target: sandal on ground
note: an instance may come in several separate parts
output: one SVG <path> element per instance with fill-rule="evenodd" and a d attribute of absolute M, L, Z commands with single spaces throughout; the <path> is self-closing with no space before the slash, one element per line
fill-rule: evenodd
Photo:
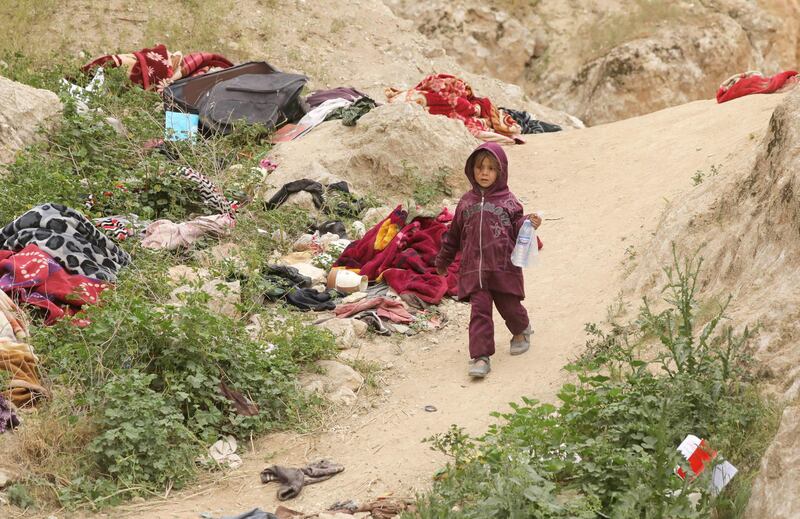
<path fill-rule="evenodd" d="M 474 359 L 470 361 L 469 374 L 472 377 L 478 378 L 482 378 L 486 376 L 491 370 L 490 361 L 489 357 L 483 356 Z"/>
<path fill-rule="evenodd" d="M 524 353 L 529 350 L 530 344 L 530 337 L 534 332 L 529 325 L 521 334 L 524 338 L 516 340 L 512 339 L 510 343 L 510 355 L 519 355 Z"/>

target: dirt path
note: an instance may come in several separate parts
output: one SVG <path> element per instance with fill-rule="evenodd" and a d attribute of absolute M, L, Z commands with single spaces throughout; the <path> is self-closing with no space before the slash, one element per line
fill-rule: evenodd
<path fill-rule="evenodd" d="M 304 511 L 322 510 L 334 502 L 349 499 L 363 500 L 385 494 L 411 495 L 426 488 L 435 469 L 445 461 L 420 441 L 456 422 L 477 434 L 491 422 L 490 411 L 500 410 L 523 395 L 550 401 L 566 377 L 560 368 L 582 349 L 585 322 L 606 320 L 607 307 L 617 299 L 627 246 L 640 247 L 655 227 L 666 203 L 693 189 L 692 177 L 698 169 L 709 173 L 711 165 L 720 165 L 720 175 L 734 180 L 752 163 L 754 149 L 765 131 L 771 112 L 783 96 L 753 96 L 718 106 L 713 101 L 699 101 L 649 115 L 581 131 L 530 137 L 527 144 L 510 149 L 510 185 L 529 210 L 545 210 L 547 218 L 561 218 L 546 222 L 540 233 L 545 244 L 540 264 L 526 272 L 527 305 L 536 329 L 531 352 L 515 359 L 507 355 L 508 333 L 497 318 L 498 350 L 489 379 L 475 383 L 466 377 L 466 307 L 460 308 L 454 322 L 439 334 L 365 345 L 360 356 L 393 365 L 385 374 L 384 398 L 373 409 L 341 419 L 329 431 L 316 435 L 277 434 L 256 442 L 254 452 L 246 453 L 244 466 L 231 474 L 173 495 L 165 501 L 149 501 L 109 513 L 112 517 L 197 518 L 200 512 L 235 514 L 258 505 L 269 512 L 276 507 L 275 486 L 264 487 L 258 480 L 259 471 L 270 462 L 293 465 L 319 457 L 328 457 L 346 465 L 346 471 L 332 480 L 306 488 L 289 506 Z M 439 411 L 427 414 L 421 408 L 430 403 Z"/>

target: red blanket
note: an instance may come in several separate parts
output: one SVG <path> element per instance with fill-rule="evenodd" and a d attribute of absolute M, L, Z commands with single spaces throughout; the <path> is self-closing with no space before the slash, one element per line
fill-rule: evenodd
<path fill-rule="evenodd" d="M 446 209 L 435 218 L 418 217 L 406 225 L 407 213 L 399 205 L 390 215 L 367 232 L 363 238 L 351 243 L 343 252 L 333 267 L 356 269 L 371 280 L 384 279 L 398 294 L 409 293 L 414 294 L 427 303 L 438 304 L 445 295 L 456 295 L 458 260 L 453 263 L 446 277 L 436 275 L 435 260 L 441 245 L 442 236 L 447 229 L 447 225 L 452 219 L 452 214 Z M 398 231 L 388 244 L 380 250 L 375 245 L 391 226 Z"/>
<path fill-rule="evenodd" d="M 18 252 L 0 250 L 0 289 L 20 301 L 42 308 L 47 312 L 45 323 L 52 324 L 63 316 L 76 314 L 84 304 L 93 304 L 98 301 L 100 293 L 111 285 L 105 282 L 84 276 L 68 273 L 49 255 L 34 245 L 29 245 Z"/>
<path fill-rule="evenodd" d="M 780 90 L 792 87 L 798 83 L 797 71 L 785 71 L 770 77 L 765 77 L 756 72 L 747 72 L 733 76 L 724 82 L 720 87 L 716 95 L 718 103 L 722 103 L 740 97 L 752 94 L 760 94 L 773 93 Z"/>
<path fill-rule="evenodd" d="M 127 68 L 129 79 L 147 90 L 155 89 L 159 91 L 169 84 L 182 78 L 194 76 L 207 72 L 211 67 L 227 68 L 234 65 L 221 55 L 202 52 L 194 53 L 183 56 L 180 52 L 170 53 L 164 44 L 159 44 L 152 48 L 147 48 L 127 54 L 106 55 L 96 58 L 80 69 L 85 72 L 100 66 L 114 68 L 123 66 Z"/>

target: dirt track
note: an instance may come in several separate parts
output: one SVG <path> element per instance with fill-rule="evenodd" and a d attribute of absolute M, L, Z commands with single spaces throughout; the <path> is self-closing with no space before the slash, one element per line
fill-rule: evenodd
<path fill-rule="evenodd" d="M 259 470 L 272 463 L 295 465 L 319 457 L 328 457 L 346 465 L 346 472 L 329 481 L 308 487 L 288 506 L 307 512 L 322 510 L 336 501 L 352 499 L 360 501 L 386 494 L 411 495 L 428 487 L 431 475 L 445 461 L 420 441 L 456 422 L 472 432 L 482 432 L 492 419 L 489 414 L 524 395 L 550 401 L 566 377 L 561 367 L 579 352 L 584 342 L 583 323 L 606 320 L 608 306 L 617 302 L 626 259 L 647 241 L 667 203 L 693 189 L 693 174 L 717 164 L 725 183 L 734 181 L 748 169 L 772 111 L 783 95 L 750 96 L 718 106 L 714 101 L 700 101 L 629 120 L 578 131 L 529 137 L 528 144 L 510 149 L 510 186 L 529 210 L 544 210 L 547 218 L 560 218 L 546 222 L 539 233 L 545 244 L 539 265 L 526 271 L 526 302 L 536 331 L 530 353 L 512 358 L 506 353 L 510 335 L 496 316 L 498 353 L 493 359 L 493 373 L 483 382 L 471 382 L 466 375 L 466 308 L 461 308 L 452 323 L 442 332 L 409 338 L 400 343 L 378 342 L 363 345 L 359 356 L 393 366 L 385 372 L 384 399 L 369 411 L 343 417 L 325 433 L 310 435 L 279 434 L 255 442 L 256 451 L 246 453 L 244 466 L 236 471 L 160 500 L 128 506 L 110 513 L 112 517 L 194 518 L 201 512 L 232 515 L 257 506 L 272 512 L 277 505 L 274 485 L 264 486 L 258 481 Z M 428 414 L 421 409 L 429 403 L 439 410 Z"/>

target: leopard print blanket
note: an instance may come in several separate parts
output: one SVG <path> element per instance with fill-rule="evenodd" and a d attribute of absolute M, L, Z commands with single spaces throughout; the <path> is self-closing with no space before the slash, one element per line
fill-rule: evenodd
<path fill-rule="evenodd" d="M 47 203 L 33 208 L 0 230 L 0 250 L 9 250 L 18 251 L 30 244 L 34 244 L 62 264 L 69 272 L 113 283 L 116 282 L 118 270 L 132 262 L 130 255 L 102 233 L 84 216 L 75 210 L 59 204 Z"/>

